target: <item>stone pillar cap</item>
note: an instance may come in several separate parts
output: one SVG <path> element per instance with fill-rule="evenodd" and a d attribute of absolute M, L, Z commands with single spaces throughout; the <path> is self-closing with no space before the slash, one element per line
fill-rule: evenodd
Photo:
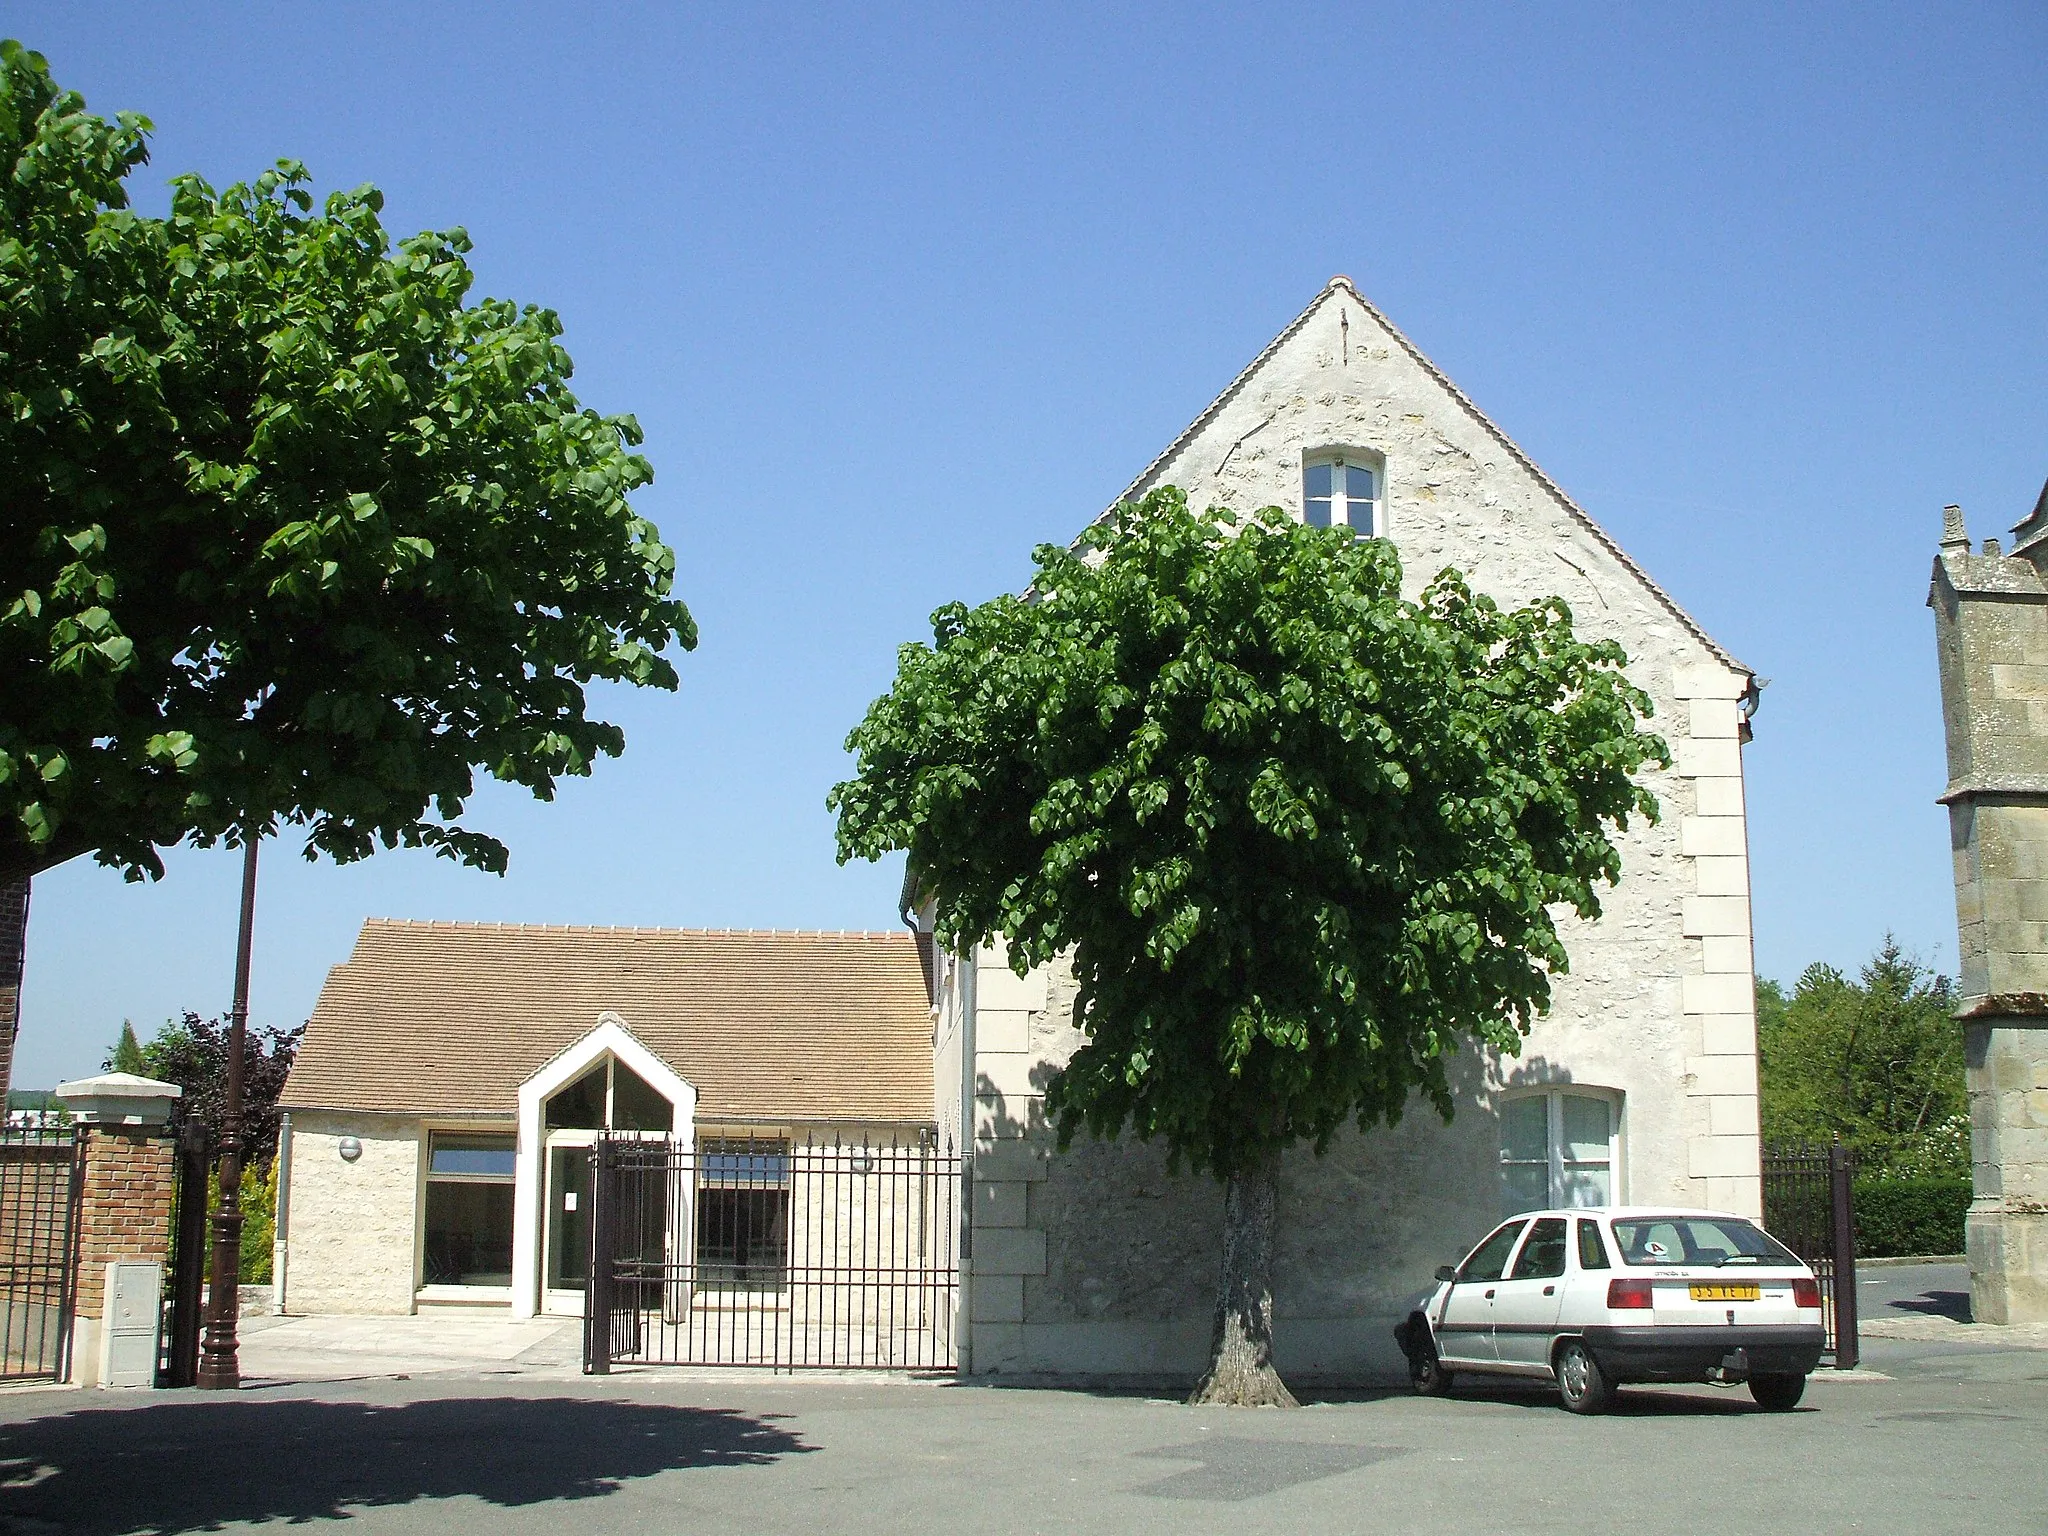
<path fill-rule="evenodd" d="M 168 1121 L 172 1102 L 182 1096 L 183 1089 L 177 1085 L 129 1073 L 115 1072 L 59 1084 L 53 1092 L 80 1124 L 162 1125 Z"/>

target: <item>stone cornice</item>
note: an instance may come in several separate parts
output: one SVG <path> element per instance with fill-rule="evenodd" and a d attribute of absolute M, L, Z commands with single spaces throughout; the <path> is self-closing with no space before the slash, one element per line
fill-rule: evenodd
<path fill-rule="evenodd" d="M 1996 1018 L 2012 1019 L 2035 1027 L 2048 1027 L 2048 994 L 2032 992 L 1993 994 L 1965 1000 L 1954 1016 L 1959 1021 L 1975 1021 Z"/>
<path fill-rule="evenodd" d="M 2048 804 L 2048 774 L 1990 774 L 1951 781 L 1943 794 L 1937 798 L 1937 803 L 1947 805 L 1970 799 L 1987 798 L 2039 799 Z"/>

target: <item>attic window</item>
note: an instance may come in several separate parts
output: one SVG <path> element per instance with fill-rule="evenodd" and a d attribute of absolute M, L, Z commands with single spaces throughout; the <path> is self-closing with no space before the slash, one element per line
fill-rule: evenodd
<path fill-rule="evenodd" d="M 1366 538 L 1381 535 L 1379 470 L 1339 454 L 1309 460 L 1304 467 L 1303 494 L 1304 520 L 1314 527 L 1349 526 Z"/>

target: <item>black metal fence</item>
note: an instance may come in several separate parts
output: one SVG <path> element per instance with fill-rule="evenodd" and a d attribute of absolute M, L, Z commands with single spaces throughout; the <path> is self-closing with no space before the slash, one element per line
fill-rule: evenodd
<path fill-rule="evenodd" d="M 1837 1368 L 1852 1369 L 1859 1359 L 1852 1187 L 1855 1155 L 1837 1143 L 1827 1148 L 1800 1147 L 1769 1149 L 1762 1159 L 1764 1226 L 1811 1267 L 1820 1281 L 1828 1349 Z"/>
<path fill-rule="evenodd" d="M 592 1150 L 591 1260 L 585 1310 L 585 1370 L 601 1373 L 620 1362 L 949 1371 L 956 1363 L 962 1158 L 936 1151 L 927 1137 L 904 1141 L 755 1139 L 706 1139 L 694 1146 L 662 1139 L 605 1139 Z"/>
<path fill-rule="evenodd" d="M 0 1380 L 64 1379 L 67 1374 L 74 1296 L 74 1239 L 82 1173 L 77 1136 L 71 1127 L 24 1128 L 0 1128 Z"/>
<path fill-rule="evenodd" d="M 172 1219 L 170 1270 L 164 1296 L 157 1383 L 161 1387 L 190 1387 L 196 1383 L 201 1338 L 207 1250 L 209 1147 L 204 1125 L 194 1119 L 180 1127 L 177 1144 L 177 1172 Z"/>

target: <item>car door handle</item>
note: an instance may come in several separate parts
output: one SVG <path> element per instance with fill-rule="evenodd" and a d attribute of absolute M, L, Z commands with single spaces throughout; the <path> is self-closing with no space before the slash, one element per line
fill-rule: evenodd
<path fill-rule="evenodd" d="M 1547 1297 L 1555 1294 L 1555 1285 L 1546 1285 L 1543 1289 L 1543 1295 Z"/>
<path fill-rule="evenodd" d="M 1496 1293 L 1494 1289 L 1490 1288 L 1484 1292 L 1485 1299 L 1493 1299 Z"/>

